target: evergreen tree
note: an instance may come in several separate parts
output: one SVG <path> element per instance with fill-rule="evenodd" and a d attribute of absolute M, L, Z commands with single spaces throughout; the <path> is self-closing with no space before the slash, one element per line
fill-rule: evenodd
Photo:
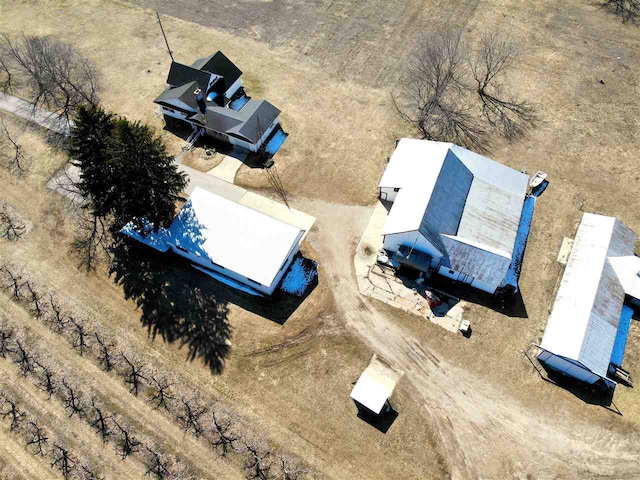
<path fill-rule="evenodd" d="M 173 158 L 167 154 L 166 148 L 161 139 L 155 136 L 152 128 L 139 122 L 131 122 L 123 118 L 117 118 L 100 107 L 81 107 L 75 119 L 71 153 L 72 160 L 81 170 L 80 190 L 88 201 L 93 214 L 102 218 L 110 218 L 112 232 L 116 232 L 131 220 L 141 225 L 143 218 L 152 223 L 156 229 L 169 224 L 174 217 L 176 201 L 180 199 L 179 195 L 186 185 L 185 177 L 177 171 Z"/>

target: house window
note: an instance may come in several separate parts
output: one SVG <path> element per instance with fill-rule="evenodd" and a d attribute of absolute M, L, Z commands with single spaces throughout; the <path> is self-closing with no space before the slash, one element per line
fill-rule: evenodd
<path fill-rule="evenodd" d="M 449 270 L 449 274 L 453 274 L 456 272 L 453 270 Z"/>
<path fill-rule="evenodd" d="M 393 191 L 395 192 L 399 192 L 400 188 L 394 188 Z"/>
<path fill-rule="evenodd" d="M 167 107 L 165 107 L 165 110 L 172 113 L 175 113 L 175 110 Z"/>

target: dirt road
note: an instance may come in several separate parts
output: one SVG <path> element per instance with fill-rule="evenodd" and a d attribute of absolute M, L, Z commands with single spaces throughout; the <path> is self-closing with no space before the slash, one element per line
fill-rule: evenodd
<path fill-rule="evenodd" d="M 373 302 L 359 295 L 353 271 L 352 251 L 343 246 L 355 245 L 371 211 L 364 207 L 351 207 L 308 201 L 302 208 L 318 217 L 318 233 L 310 240 L 323 259 L 323 266 L 328 271 L 337 305 L 346 322 L 375 351 L 392 360 L 401 368 L 424 404 L 427 419 L 436 426 L 446 451 L 448 466 L 453 478 L 593 478 L 614 477 L 618 479 L 637 478 L 640 474 L 640 448 L 637 434 L 626 435 L 586 424 L 575 418 L 558 419 L 539 411 L 527 409 L 495 384 L 489 384 L 468 371 L 458 368 L 434 350 L 424 347 Z"/>

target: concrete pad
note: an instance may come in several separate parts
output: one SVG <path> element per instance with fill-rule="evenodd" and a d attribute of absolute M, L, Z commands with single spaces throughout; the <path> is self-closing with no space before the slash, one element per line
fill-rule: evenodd
<path fill-rule="evenodd" d="M 47 188 L 55 191 L 68 198 L 75 203 L 83 203 L 83 198 L 79 189 L 75 186 L 80 180 L 80 168 L 71 164 L 66 168 L 61 170 L 50 179 L 47 183 Z"/>
<path fill-rule="evenodd" d="M 557 260 L 561 265 L 566 266 L 568 259 L 573 247 L 574 239 L 564 237 L 558 254 Z"/>
<path fill-rule="evenodd" d="M 289 208 L 283 204 L 252 192 L 247 192 L 239 201 L 241 204 L 259 211 L 284 222 L 295 226 L 306 232 L 302 238 L 304 239 L 314 224 L 316 219 L 312 216 L 292 208 Z"/>
<path fill-rule="evenodd" d="M 371 266 L 376 263 L 378 252 L 382 249 L 383 245 L 382 231 L 387 217 L 387 211 L 379 200 L 374 207 L 370 219 L 358 245 L 354 261 L 356 275 L 366 276 Z"/>
<path fill-rule="evenodd" d="M 188 183 L 184 193 L 190 195 L 197 186 L 233 201 L 239 202 L 242 197 L 248 192 L 245 189 L 223 180 L 219 178 L 197 170 L 183 164 L 178 164 L 178 170 L 186 175 L 188 179 Z"/>
<path fill-rule="evenodd" d="M 212 169 L 206 172 L 209 175 L 214 176 L 231 183 L 234 183 L 235 177 L 239 169 L 244 163 L 247 156 L 247 152 L 234 151 L 232 155 L 226 155 L 220 164 Z"/>

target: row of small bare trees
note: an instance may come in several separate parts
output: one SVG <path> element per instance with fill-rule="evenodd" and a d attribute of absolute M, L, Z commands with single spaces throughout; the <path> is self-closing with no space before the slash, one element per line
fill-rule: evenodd
<path fill-rule="evenodd" d="M 6 394 L 0 394 L 0 416 L 9 426 L 9 431 L 22 437 L 26 446 L 34 455 L 47 458 L 50 462 L 51 467 L 59 471 L 65 480 L 73 478 L 84 480 L 98 480 L 102 478 L 90 463 L 73 455 L 63 441 L 57 438 L 44 427 L 38 418 L 20 407 L 14 398 Z"/>
<path fill-rule="evenodd" d="M 0 266 L 0 285 L 14 300 L 23 304 L 35 318 L 42 320 L 50 329 L 66 338 L 78 355 L 94 358 L 102 370 L 120 376 L 133 395 L 142 396 L 156 409 L 162 410 L 172 417 L 184 431 L 204 441 L 224 457 L 234 454 L 241 456 L 247 478 L 263 480 L 278 478 L 285 480 L 302 479 L 306 471 L 289 458 L 271 451 L 267 442 L 252 434 L 246 434 L 248 430 L 231 410 L 220 404 L 213 406 L 160 371 L 150 368 L 131 348 L 117 344 L 92 323 L 77 316 L 52 292 L 46 292 L 17 267 L 6 264 Z M 119 453 L 123 458 L 142 449 L 142 445 L 128 429 L 98 408 L 94 399 L 86 401 L 86 396 L 65 378 L 61 378 L 50 368 L 40 361 L 26 348 L 24 338 L 4 329 L 0 334 L 0 356 L 11 354 L 22 375 L 33 375 L 38 385 L 48 396 L 58 395 L 70 415 L 89 419 L 104 441 L 114 432 L 118 433 L 116 445 Z M 159 464 L 154 464 L 153 472 L 169 471 Z M 157 455 L 148 452 L 152 459 L 166 458 L 150 447 Z M 157 478 L 173 478 L 168 475 Z"/>

